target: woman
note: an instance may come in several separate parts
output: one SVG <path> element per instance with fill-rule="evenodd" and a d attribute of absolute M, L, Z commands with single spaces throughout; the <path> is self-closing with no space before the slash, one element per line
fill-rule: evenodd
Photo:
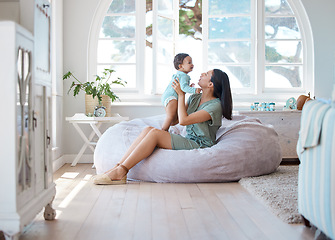
<path fill-rule="evenodd" d="M 180 125 L 185 125 L 187 134 L 186 137 L 170 133 L 166 131 L 150 127 L 145 128 L 133 143 L 117 165 L 113 168 L 103 174 L 96 175 L 94 179 L 94 184 L 122 184 L 126 183 L 126 176 L 129 170 L 139 162 L 152 154 L 156 147 L 166 149 L 180 150 L 210 147 L 215 144 L 216 134 L 221 125 L 222 116 L 230 120 L 232 119 L 232 98 L 228 75 L 217 68 L 201 74 L 198 84 L 202 90 L 202 94 L 193 94 L 188 100 L 188 102 L 185 106 L 185 93 L 181 90 L 178 78 L 171 84 L 178 95 L 178 117 Z"/>

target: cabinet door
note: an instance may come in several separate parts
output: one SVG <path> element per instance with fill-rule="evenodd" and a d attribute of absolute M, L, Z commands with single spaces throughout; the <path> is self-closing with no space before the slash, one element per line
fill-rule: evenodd
<path fill-rule="evenodd" d="M 50 18 L 51 12 L 51 3 L 47 0 L 35 0 L 34 27 L 35 45 L 35 83 L 37 84 L 46 85 L 51 87 L 51 73 L 50 75 L 51 67 L 51 16 Z"/>
<path fill-rule="evenodd" d="M 34 138 L 32 113 L 33 111 L 33 91 L 32 64 L 33 60 L 32 51 L 33 43 L 27 38 L 17 33 L 16 60 L 16 75 L 14 79 L 16 80 L 16 102 L 17 146 L 17 183 L 18 205 L 20 207 L 33 198 L 34 186 L 34 153 L 33 144 Z"/>
<path fill-rule="evenodd" d="M 48 188 L 50 183 L 52 182 L 52 169 L 50 157 L 51 145 L 50 141 L 51 141 L 49 126 L 51 126 L 50 122 L 51 120 L 50 114 L 51 106 L 51 91 L 49 87 L 38 85 L 36 85 L 35 92 L 35 105 L 34 118 L 36 119 L 35 132 L 35 166 L 36 188 L 36 194 Z"/>

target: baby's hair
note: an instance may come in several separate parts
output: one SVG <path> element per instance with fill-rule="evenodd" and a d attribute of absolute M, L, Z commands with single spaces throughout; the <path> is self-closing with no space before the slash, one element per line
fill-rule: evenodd
<path fill-rule="evenodd" d="M 179 65 L 183 63 L 184 59 L 189 56 L 188 54 L 184 53 L 180 53 L 176 55 L 174 59 L 174 66 L 176 70 L 179 70 Z"/>

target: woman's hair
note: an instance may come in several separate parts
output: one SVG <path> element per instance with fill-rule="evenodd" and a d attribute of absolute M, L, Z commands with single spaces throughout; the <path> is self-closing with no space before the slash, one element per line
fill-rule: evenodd
<path fill-rule="evenodd" d="M 232 112 L 233 106 L 232 101 L 232 97 L 229 79 L 227 74 L 224 72 L 218 69 L 213 69 L 213 74 L 211 78 L 211 82 L 213 82 L 214 86 L 214 96 L 220 99 L 223 116 L 227 119 L 231 120 L 232 118 Z"/>
<path fill-rule="evenodd" d="M 179 70 L 179 65 L 182 64 L 184 59 L 189 56 L 188 54 L 184 53 L 180 53 L 176 55 L 174 59 L 174 66 L 176 70 Z"/>

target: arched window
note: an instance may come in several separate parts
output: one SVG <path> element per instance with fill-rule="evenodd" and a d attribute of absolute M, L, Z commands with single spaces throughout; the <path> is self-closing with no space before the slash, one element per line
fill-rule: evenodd
<path fill-rule="evenodd" d="M 191 55 L 195 64 L 194 72 L 190 73 L 192 79 L 195 84 L 201 72 L 214 68 L 219 68 L 227 72 L 230 78 L 235 101 L 251 101 L 255 100 L 284 101 L 289 97 L 308 92 L 313 92 L 313 52 L 312 37 L 308 18 L 300 1 L 284 0 L 204 0 L 103 0 L 97 11 L 92 27 L 89 50 L 89 74 L 93 75 L 105 67 L 111 67 L 116 70 L 115 74 L 128 82 L 127 87 L 118 91 L 140 96 L 147 95 L 158 96 L 165 88 L 175 70 L 172 63 L 174 55 L 179 52 L 186 52 Z"/>

